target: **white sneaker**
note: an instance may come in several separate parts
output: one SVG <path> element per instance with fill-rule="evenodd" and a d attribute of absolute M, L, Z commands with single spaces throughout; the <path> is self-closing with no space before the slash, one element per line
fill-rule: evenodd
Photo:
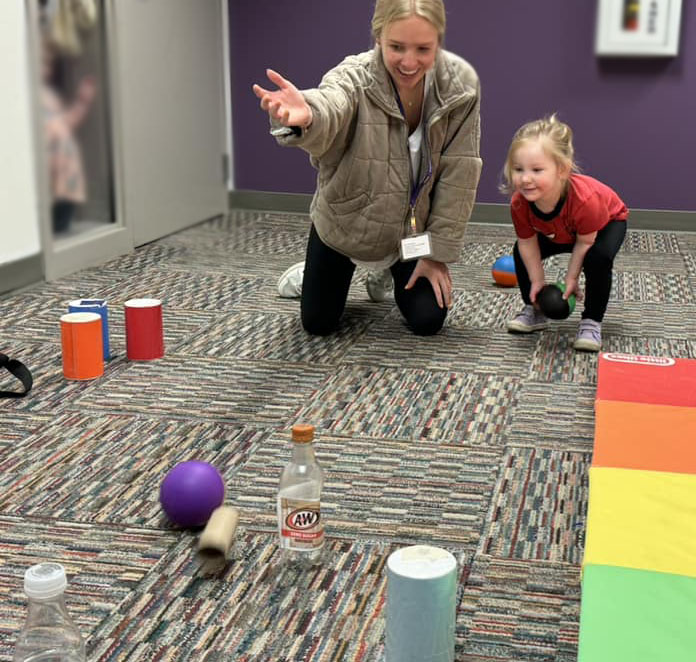
<path fill-rule="evenodd" d="M 375 302 L 383 302 L 393 294 L 393 281 L 390 269 L 386 269 L 379 271 L 369 271 L 366 280 L 366 289 L 371 300 Z"/>
<path fill-rule="evenodd" d="M 592 352 L 599 352 L 601 345 L 601 323 L 588 318 L 581 320 L 577 335 L 573 345 L 574 349 Z"/>
<path fill-rule="evenodd" d="M 304 271 L 304 260 L 288 268 L 279 278 L 277 288 L 279 296 L 283 298 L 297 298 L 301 296 Z"/>
<path fill-rule="evenodd" d="M 526 305 L 514 319 L 507 321 L 507 329 L 509 332 L 522 333 L 530 333 L 534 331 L 541 330 L 547 327 L 548 323 L 546 316 L 540 311 L 535 308 L 531 305 Z"/>

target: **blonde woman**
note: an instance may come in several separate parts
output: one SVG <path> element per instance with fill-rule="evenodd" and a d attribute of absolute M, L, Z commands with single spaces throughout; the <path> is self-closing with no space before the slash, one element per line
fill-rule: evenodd
<path fill-rule="evenodd" d="M 297 146 L 308 152 L 319 177 L 310 212 L 312 222 L 305 261 L 290 268 L 279 280 L 280 296 L 301 296 L 302 323 L 309 334 L 328 335 L 338 328 L 356 264 L 371 269 L 367 288 L 372 300 L 384 300 L 393 278 L 394 299 L 412 333 L 429 336 L 440 331 L 452 301 L 452 284 L 448 265 L 459 258 L 465 228 L 472 209 L 481 169 L 479 109 L 480 99 L 479 81 L 473 68 L 465 60 L 444 50 L 445 10 L 442 0 L 377 0 L 372 21 L 373 50 L 349 57 L 325 74 L 318 88 L 301 91 L 279 73 L 269 69 L 266 74 L 275 89 L 252 86 L 262 108 L 270 115 L 271 131 L 281 145 Z"/>

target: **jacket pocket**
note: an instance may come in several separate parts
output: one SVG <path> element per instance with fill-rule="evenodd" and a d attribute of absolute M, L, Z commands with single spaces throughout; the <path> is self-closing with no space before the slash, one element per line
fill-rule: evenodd
<path fill-rule="evenodd" d="M 366 193 L 362 193 L 356 197 L 330 202 L 328 202 L 328 205 L 333 212 L 338 216 L 343 216 L 351 214 L 366 207 L 369 203 L 369 198 Z"/>

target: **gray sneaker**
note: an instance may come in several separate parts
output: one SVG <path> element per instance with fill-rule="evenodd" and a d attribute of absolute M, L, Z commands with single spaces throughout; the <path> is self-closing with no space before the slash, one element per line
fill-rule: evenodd
<path fill-rule="evenodd" d="M 380 271 L 369 271 L 366 280 L 366 286 L 368 294 L 371 300 L 375 302 L 383 302 L 393 295 L 393 281 L 390 269 L 385 269 Z"/>
<path fill-rule="evenodd" d="M 507 321 L 507 329 L 509 332 L 524 333 L 529 333 L 546 328 L 549 323 L 545 315 L 531 305 L 525 305 L 521 312 L 514 319 Z"/>
<path fill-rule="evenodd" d="M 304 271 L 304 261 L 295 264 L 288 268 L 279 278 L 277 288 L 279 296 L 283 298 L 297 298 L 301 296 L 302 286 Z"/>
<path fill-rule="evenodd" d="M 601 345 L 601 323 L 595 321 L 591 319 L 582 319 L 580 323 L 577 335 L 573 345 L 576 350 L 582 350 L 592 352 L 599 352 Z"/>

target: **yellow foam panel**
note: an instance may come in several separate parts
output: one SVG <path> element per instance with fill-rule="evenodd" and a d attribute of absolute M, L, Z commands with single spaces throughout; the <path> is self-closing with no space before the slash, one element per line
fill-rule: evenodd
<path fill-rule="evenodd" d="M 696 476 L 688 474 L 596 467 L 590 469 L 590 488 L 584 564 L 598 564 L 672 573 L 696 578 Z"/>

